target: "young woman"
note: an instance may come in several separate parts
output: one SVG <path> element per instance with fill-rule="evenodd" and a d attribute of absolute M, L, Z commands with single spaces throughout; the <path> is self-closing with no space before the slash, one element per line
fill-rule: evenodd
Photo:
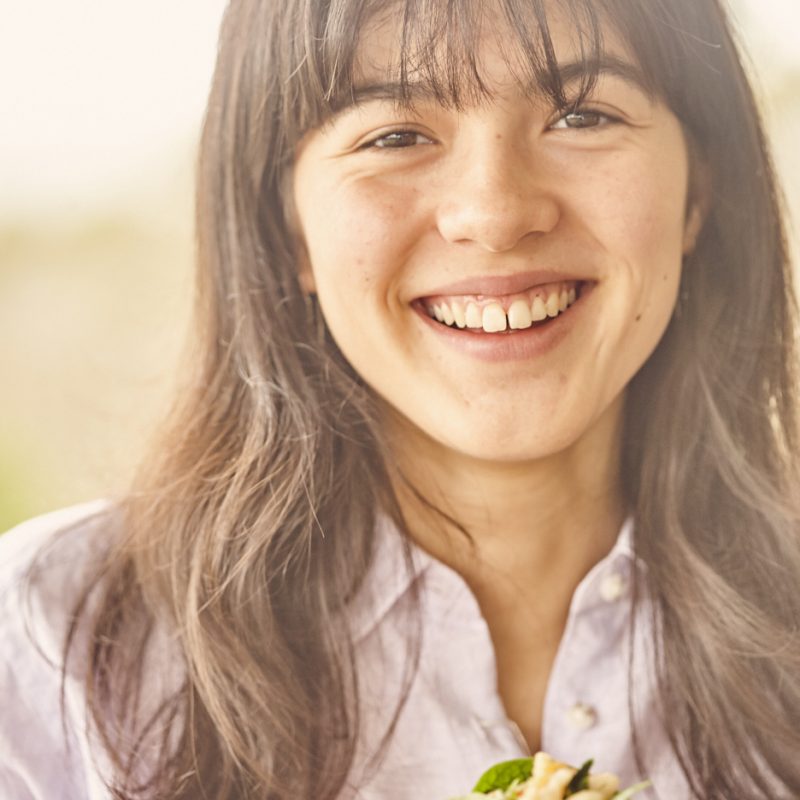
<path fill-rule="evenodd" d="M 199 162 L 197 323 L 187 385 L 128 498 L 35 521 L 4 537 L 0 786 L 4 798 L 443 798 L 466 791 L 486 765 L 542 748 L 571 764 L 589 757 L 627 782 L 649 776 L 659 800 L 786 800 L 800 796 L 800 541 L 798 537 L 795 309 L 775 183 L 754 103 L 718 0 L 506 0 L 478 1 L 233 0 L 226 14 Z"/>

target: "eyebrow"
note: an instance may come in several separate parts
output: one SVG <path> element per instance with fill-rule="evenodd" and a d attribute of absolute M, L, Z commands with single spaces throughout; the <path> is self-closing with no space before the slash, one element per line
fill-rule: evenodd
<path fill-rule="evenodd" d="M 358 85 L 333 103 L 330 116 L 325 121 L 325 126 L 330 126 L 341 116 L 370 102 L 385 101 L 402 104 L 406 102 L 428 101 L 436 99 L 436 91 L 425 81 L 410 81 L 404 86 L 398 81 L 389 81 Z M 589 73 L 595 73 L 598 79 L 604 76 L 616 77 L 652 99 L 653 91 L 641 69 L 637 66 L 623 59 L 609 55 L 603 55 L 597 59 L 588 62 L 580 61 L 568 62 L 557 65 L 557 72 L 562 85 L 567 86 L 581 79 Z"/>

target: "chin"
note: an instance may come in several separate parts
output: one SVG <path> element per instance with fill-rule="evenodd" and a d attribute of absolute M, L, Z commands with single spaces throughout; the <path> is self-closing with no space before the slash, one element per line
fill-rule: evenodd
<path fill-rule="evenodd" d="M 508 465 L 536 461 L 552 457 L 569 450 L 574 444 L 578 437 L 565 435 L 554 436 L 552 432 L 545 432 L 537 436 L 534 431 L 526 431 L 526 436 L 520 436 L 519 424 L 514 431 L 504 435 L 494 431 L 476 436 L 474 430 L 470 436 L 456 436 L 440 443 L 461 455 L 478 460 Z"/>

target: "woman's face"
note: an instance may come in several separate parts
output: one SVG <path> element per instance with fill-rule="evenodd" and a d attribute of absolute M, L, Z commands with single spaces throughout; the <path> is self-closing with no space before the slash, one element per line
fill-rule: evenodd
<path fill-rule="evenodd" d="M 608 416 L 620 413 L 622 392 L 659 342 L 674 308 L 684 253 L 691 247 L 699 225 L 699 212 L 687 205 L 688 159 L 682 128 L 672 113 L 639 85 L 638 70 L 616 38 L 607 31 L 605 49 L 608 62 L 586 104 L 571 114 L 558 113 L 547 98 L 521 94 L 501 54 L 513 38 L 502 31 L 484 37 L 479 55 L 483 78 L 494 92 L 492 99 L 458 110 L 442 107 L 421 89 L 412 112 L 397 108 L 391 98 L 397 55 L 397 21 L 388 19 L 366 31 L 360 52 L 362 101 L 338 114 L 329 126 L 309 132 L 298 148 L 294 176 L 295 209 L 307 260 L 302 266 L 303 281 L 317 296 L 331 333 L 353 367 L 395 413 L 389 417 L 405 429 L 473 457 L 505 461 L 542 458 L 571 447 Z M 552 20 L 555 52 L 567 78 L 575 58 L 569 27 Z M 577 79 L 566 82 L 567 94 L 577 90 Z"/>

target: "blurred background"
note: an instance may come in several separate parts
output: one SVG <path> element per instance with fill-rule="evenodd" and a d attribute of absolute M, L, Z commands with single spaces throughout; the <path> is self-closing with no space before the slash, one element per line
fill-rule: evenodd
<path fill-rule="evenodd" d="M 165 409 L 188 320 L 192 290 L 193 231 L 192 204 L 194 157 L 225 0 L 139 0 L 135 4 L 92 0 L 6 4 L 0 30 L 0 305 L 0 531 L 33 515 L 123 489 L 150 430 Z M 731 0 L 737 27 L 748 51 L 793 219 L 800 213 L 800 50 L 797 43 L 800 12 L 799 0 Z"/>

